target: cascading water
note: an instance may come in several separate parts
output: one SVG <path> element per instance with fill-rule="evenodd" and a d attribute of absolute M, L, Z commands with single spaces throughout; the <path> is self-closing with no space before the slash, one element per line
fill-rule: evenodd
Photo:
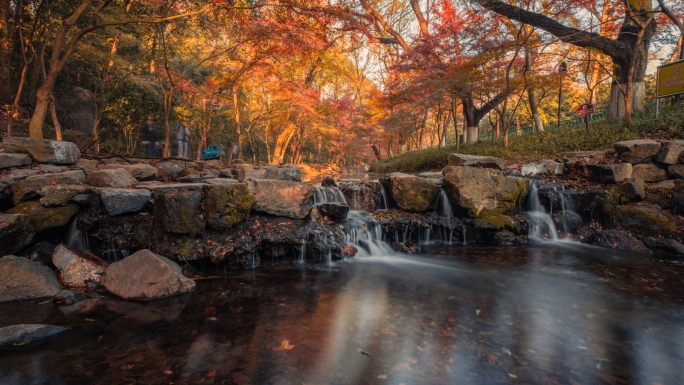
<path fill-rule="evenodd" d="M 357 256 L 364 257 L 390 255 L 395 253 L 391 246 L 382 240 L 382 233 L 380 225 L 369 220 L 368 212 L 358 211 L 350 211 L 347 218 L 347 231 L 345 237 L 345 242 L 355 245 L 358 249 Z"/>
<path fill-rule="evenodd" d="M 383 185 L 381 183 L 380 188 L 380 198 L 377 206 L 376 211 L 385 211 L 389 209 L 389 205 L 386 191 Z"/>
<path fill-rule="evenodd" d="M 442 217 L 451 218 L 453 217 L 453 212 L 451 204 L 448 196 L 445 190 L 440 186 L 440 190 L 435 208 L 435 213 Z"/>
<path fill-rule="evenodd" d="M 88 234 L 77 229 L 76 218 L 71 223 L 69 232 L 67 238 L 67 245 L 70 249 L 74 250 L 83 251 L 90 251 L 89 241 Z"/>
<path fill-rule="evenodd" d="M 546 211 L 539 199 L 539 189 L 536 183 L 531 182 L 530 197 L 529 201 L 530 203 L 529 211 L 526 212 L 526 216 L 529 224 L 528 235 L 530 239 L 538 241 L 548 240 L 553 241 L 558 241 L 558 235 L 552 216 L 548 213 Z"/>

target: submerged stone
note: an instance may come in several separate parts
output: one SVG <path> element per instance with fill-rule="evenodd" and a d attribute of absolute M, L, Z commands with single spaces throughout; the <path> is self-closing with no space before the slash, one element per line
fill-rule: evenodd
<path fill-rule="evenodd" d="M 51 325 L 35 324 L 25 324 L 21 325 L 13 325 L 0 328 L 0 347 L 15 347 L 26 346 L 39 341 L 63 332 L 70 329 L 64 327 Z"/>
<path fill-rule="evenodd" d="M 0 258 L 0 277 L 2 277 L 2 281 L 0 285 L 0 302 L 52 297 L 61 290 L 61 286 L 54 272 L 48 267 L 32 261 L 26 258 L 9 255 Z"/>
<path fill-rule="evenodd" d="M 682 256 L 684 256 L 684 245 L 672 239 L 647 237 L 644 237 L 642 240 L 646 246 L 650 249 L 655 253 Z"/>
<path fill-rule="evenodd" d="M 171 296 L 195 290 L 195 282 L 185 277 L 179 265 L 165 257 L 156 254 L 147 249 L 143 249 L 118 262 L 109 265 L 102 276 L 101 283 L 106 290 L 120 298 L 134 300 L 146 300 Z"/>

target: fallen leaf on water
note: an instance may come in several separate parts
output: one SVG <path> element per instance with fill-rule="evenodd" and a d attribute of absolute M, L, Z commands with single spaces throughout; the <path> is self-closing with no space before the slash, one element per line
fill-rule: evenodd
<path fill-rule="evenodd" d="M 278 351 L 289 350 L 293 349 L 295 346 L 296 345 L 291 345 L 288 340 L 284 339 L 279 347 L 274 349 L 274 350 Z"/>

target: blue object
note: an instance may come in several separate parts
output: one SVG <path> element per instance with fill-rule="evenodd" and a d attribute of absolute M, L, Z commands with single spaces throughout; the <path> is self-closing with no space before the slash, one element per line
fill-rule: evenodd
<path fill-rule="evenodd" d="M 226 157 L 226 152 L 224 146 L 216 144 L 212 144 L 206 149 L 202 149 L 200 156 L 201 160 L 219 159 L 221 157 Z"/>

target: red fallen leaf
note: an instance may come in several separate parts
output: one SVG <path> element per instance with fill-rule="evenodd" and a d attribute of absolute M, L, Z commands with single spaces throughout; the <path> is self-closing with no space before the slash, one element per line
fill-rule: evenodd
<path fill-rule="evenodd" d="M 57 184 L 55 180 L 51 180 L 50 183 L 50 185 L 56 185 Z"/>
<path fill-rule="evenodd" d="M 212 313 L 212 314 L 216 313 L 216 307 L 214 306 L 209 306 L 211 307 L 206 307 L 205 309 L 205 313 Z"/>
<path fill-rule="evenodd" d="M 448 320 L 450 323 L 454 323 L 456 320 L 455 318 L 451 317 L 449 317 Z"/>
<path fill-rule="evenodd" d="M 215 369 L 214 371 L 212 371 L 208 372 L 206 376 L 207 378 L 211 378 L 216 376 L 217 372 Z"/>
<path fill-rule="evenodd" d="M 96 373 L 93 371 L 89 371 L 84 374 L 88 376 L 92 376 Z"/>
<path fill-rule="evenodd" d="M 618 246 L 618 243 L 614 243 L 613 246 L 615 248 L 619 247 Z"/>
<path fill-rule="evenodd" d="M 168 370 L 164 370 L 163 373 L 165 373 L 167 375 L 172 375 L 173 373 L 173 371 L 166 369 Z"/>
<path fill-rule="evenodd" d="M 204 253 L 204 249 L 200 249 L 199 248 L 198 253 Z"/>

